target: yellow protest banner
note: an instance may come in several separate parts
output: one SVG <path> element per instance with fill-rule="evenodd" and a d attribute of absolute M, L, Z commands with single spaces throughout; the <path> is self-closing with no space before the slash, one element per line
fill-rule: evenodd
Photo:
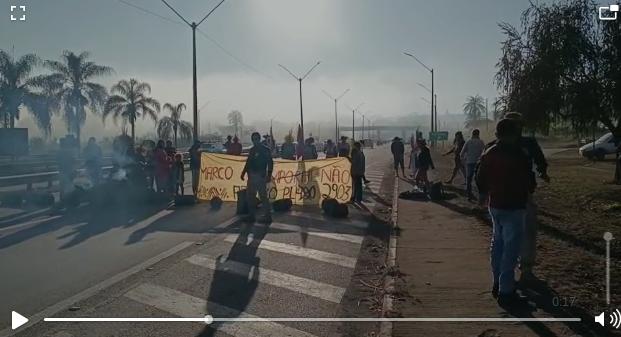
<path fill-rule="evenodd" d="M 292 199 L 293 203 L 299 205 L 319 205 L 324 198 L 333 198 L 343 203 L 351 199 L 352 193 L 351 164 L 347 158 L 331 158 L 327 159 L 304 161 L 274 160 L 274 170 L 272 176 L 272 181 L 268 186 L 268 193 L 270 200 L 287 199 Z M 237 201 L 237 191 L 245 189 L 247 180 L 241 180 L 241 174 L 246 161 L 246 157 L 209 153 L 203 153 L 201 159 L 201 168 L 198 192 L 198 198 L 202 200 L 210 200 L 216 196 L 225 201 Z"/>

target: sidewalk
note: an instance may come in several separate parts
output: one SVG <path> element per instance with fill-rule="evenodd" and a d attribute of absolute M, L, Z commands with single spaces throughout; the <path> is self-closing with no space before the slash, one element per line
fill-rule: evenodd
<path fill-rule="evenodd" d="M 397 264 L 404 275 L 404 289 L 411 297 L 395 303 L 395 309 L 404 317 L 417 317 L 450 318 L 467 317 L 492 318 L 513 317 L 498 306 L 491 294 L 491 279 L 489 261 L 489 243 L 490 229 L 481 225 L 476 218 L 452 210 L 437 203 L 405 200 L 400 199 L 398 203 L 398 224 L 402 231 L 397 242 Z M 480 336 L 484 337 L 507 336 L 525 337 L 530 336 L 576 336 L 563 323 L 467 322 L 454 323 L 434 322 L 397 322 L 393 328 L 393 336 L 443 336 Z M 406 181 L 400 180 L 400 192 L 411 189 L 411 185 Z M 526 317 L 552 317 L 538 310 Z"/>

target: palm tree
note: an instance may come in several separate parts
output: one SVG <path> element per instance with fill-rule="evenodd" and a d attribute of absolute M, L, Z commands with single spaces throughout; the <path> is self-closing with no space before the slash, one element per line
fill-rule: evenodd
<path fill-rule="evenodd" d="M 30 76 L 35 67 L 41 62 L 35 54 L 27 54 L 22 56 L 16 60 L 5 51 L 0 50 L 0 117 L 5 128 L 15 128 L 15 120 L 19 119 L 20 107 L 27 107 L 33 114 L 34 119 L 44 132 L 50 128 L 50 119 L 45 114 L 39 115 L 40 110 L 37 107 L 37 97 L 35 91 L 37 87 L 37 78 Z"/>
<path fill-rule="evenodd" d="M 467 96 L 466 102 L 463 106 L 464 112 L 466 115 L 466 119 L 468 124 L 474 121 L 479 120 L 481 116 L 485 113 L 485 101 L 483 97 L 478 94 L 474 96 Z"/>
<path fill-rule="evenodd" d="M 155 122 L 157 122 L 157 115 L 160 111 L 160 103 L 153 98 L 148 96 L 151 92 L 151 88 L 149 84 L 145 82 L 140 82 L 133 78 L 129 80 L 121 80 L 111 88 L 111 94 L 115 94 L 109 97 L 105 105 L 103 113 L 103 119 L 112 114 L 115 124 L 120 116 L 124 123 L 129 123 L 131 126 L 131 137 L 135 142 L 135 123 L 138 117 L 149 117 Z"/>
<path fill-rule="evenodd" d="M 100 76 L 111 74 L 113 71 L 112 67 L 98 65 L 88 60 L 90 54 L 87 52 L 83 52 L 78 55 L 70 51 L 64 51 L 61 57 L 61 61 L 53 61 L 49 60 L 45 62 L 45 66 L 54 72 L 45 79 L 53 83 L 59 88 L 55 93 L 60 103 L 64 118 L 67 124 L 67 129 L 69 133 L 74 132 L 80 145 L 80 128 L 85 123 L 86 117 L 86 106 L 93 112 L 98 112 L 100 108 L 104 105 L 107 96 L 107 92 L 104 86 L 90 80 Z"/>
<path fill-rule="evenodd" d="M 164 110 L 169 112 L 171 116 L 166 116 L 159 120 L 157 130 L 158 137 L 162 139 L 170 139 L 171 132 L 173 135 L 175 147 L 177 147 L 177 138 L 179 133 L 183 140 L 190 140 L 193 136 L 193 125 L 186 121 L 181 120 L 181 112 L 186 109 L 186 105 L 184 103 L 180 103 L 175 106 L 167 102 L 163 107 Z"/>

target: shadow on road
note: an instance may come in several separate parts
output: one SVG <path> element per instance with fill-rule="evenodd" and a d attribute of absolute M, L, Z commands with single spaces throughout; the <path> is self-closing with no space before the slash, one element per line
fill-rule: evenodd
<path fill-rule="evenodd" d="M 269 226 L 255 226 L 251 224 L 243 224 L 241 228 L 240 233 L 227 256 L 219 255 L 207 299 L 207 312 L 214 317 L 236 317 L 245 310 L 253 297 L 258 285 L 260 258 L 256 256 L 260 244 L 269 230 Z M 204 330 L 199 336 L 204 337 L 210 337 L 214 336 L 219 326 L 226 323 L 215 322 Z"/>

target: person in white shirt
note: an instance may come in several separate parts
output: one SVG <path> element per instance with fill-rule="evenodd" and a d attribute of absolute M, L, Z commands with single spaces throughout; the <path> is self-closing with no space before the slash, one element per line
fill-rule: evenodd
<path fill-rule="evenodd" d="M 467 171 L 467 183 L 466 190 L 469 201 L 473 201 L 474 197 L 472 193 L 472 180 L 475 175 L 476 171 L 476 166 L 485 148 L 485 144 L 480 138 L 480 132 L 477 128 L 472 131 L 471 137 L 464 145 L 461 151 L 460 156 L 463 163 L 465 163 Z"/>

